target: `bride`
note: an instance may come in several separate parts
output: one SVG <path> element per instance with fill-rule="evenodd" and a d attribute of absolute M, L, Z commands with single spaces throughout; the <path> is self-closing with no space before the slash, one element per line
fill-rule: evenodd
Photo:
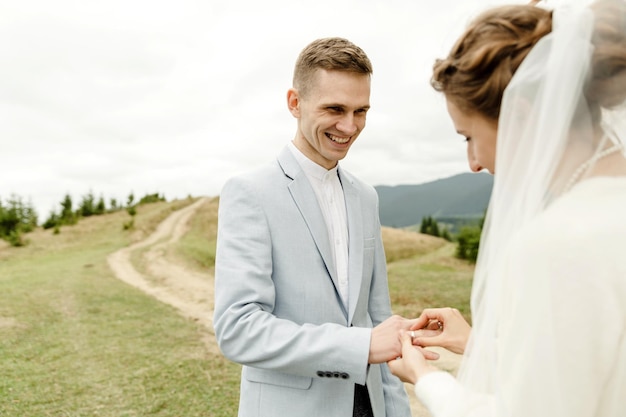
<path fill-rule="evenodd" d="M 404 381 L 415 384 L 415 393 L 434 416 L 623 417 L 626 412 L 626 164 L 624 149 L 626 138 L 626 0 L 569 0 L 551 10 L 548 6 L 517 5 L 492 8 L 476 18 L 452 49 L 448 57 L 435 62 L 431 85 L 445 96 L 449 114 L 458 133 L 466 137 L 469 163 L 473 172 L 487 169 L 496 176 L 483 231 L 472 291 L 472 329 L 453 308 L 424 310 L 413 332 L 402 333 L 402 357 L 389 362 L 390 370 Z M 457 378 L 434 367 L 422 354 L 423 347 L 439 345 L 464 355 Z M 439 330 L 430 330 L 433 322 L 440 322 Z"/>

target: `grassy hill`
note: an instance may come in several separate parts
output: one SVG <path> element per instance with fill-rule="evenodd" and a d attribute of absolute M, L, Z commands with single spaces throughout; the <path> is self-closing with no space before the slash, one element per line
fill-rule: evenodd
<path fill-rule="evenodd" d="M 39 230 L 27 235 L 29 245 L 22 248 L 0 246 L 0 414 L 10 416 L 100 416 L 109 417 L 132 416 L 231 416 L 236 414 L 240 367 L 205 349 L 206 329 L 178 314 L 175 309 L 116 279 L 108 267 L 106 260 L 107 255 L 149 235 L 170 212 L 192 202 L 186 200 L 143 205 L 136 214 L 134 231 L 124 231 L 121 225 L 129 219 L 125 212 L 89 217 L 70 227 L 63 227 L 60 234 Z M 469 318 L 468 301 L 473 265 L 453 257 L 454 245 L 441 239 L 402 230 L 384 228 L 383 236 L 389 261 L 389 281 L 393 311 L 398 314 L 415 317 L 425 307 L 456 306 Z M 215 245 L 216 204 L 208 204 L 191 221 L 191 229 L 179 243 L 178 252 L 190 268 L 212 268 Z"/>
<path fill-rule="evenodd" d="M 109 269 L 106 260 L 108 254 L 148 235 L 165 216 L 188 201 L 141 205 L 135 220 L 135 228 L 132 232 L 124 231 L 122 225 L 130 217 L 124 212 L 86 218 L 73 227 L 63 227 L 59 236 L 42 230 L 26 235 L 31 244 L 23 248 L 1 247 L 0 252 L 0 383 L 0 416 L 207 416 L 233 416 L 237 390 L 221 392 L 222 381 L 236 385 L 238 368 L 217 355 L 207 352 L 203 339 L 203 329 L 178 314 L 172 307 L 160 303 L 115 278 Z M 211 377 L 220 380 L 220 384 L 210 383 Z"/>

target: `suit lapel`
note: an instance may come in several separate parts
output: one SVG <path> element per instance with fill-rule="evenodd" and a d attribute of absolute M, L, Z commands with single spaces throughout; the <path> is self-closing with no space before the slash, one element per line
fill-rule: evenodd
<path fill-rule="evenodd" d="M 305 174 L 289 149 L 285 147 L 279 156 L 278 161 L 284 172 L 292 181 L 288 186 L 289 191 L 305 221 L 333 282 L 339 299 L 338 284 L 338 280 L 336 272 L 336 267 L 334 263 L 326 224 L 314 191 Z"/>
<path fill-rule="evenodd" d="M 340 167 L 339 172 L 342 183 L 346 205 L 348 229 L 349 243 L 348 251 L 349 255 L 348 277 L 349 287 L 349 308 L 348 323 L 351 323 L 359 300 L 362 281 L 363 259 L 363 227 L 361 203 L 357 190 Z"/>

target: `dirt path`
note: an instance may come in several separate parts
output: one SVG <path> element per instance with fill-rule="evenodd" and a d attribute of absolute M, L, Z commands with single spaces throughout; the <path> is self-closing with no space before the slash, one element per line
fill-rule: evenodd
<path fill-rule="evenodd" d="M 210 274 L 189 270 L 167 257 L 168 251 L 188 230 L 188 222 L 198 208 L 209 199 L 202 198 L 192 204 L 174 212 L 162 222 L 154 233 L 144 240 L 112 253 L 107 260 L 117 278 L 139 289 L 161 301 L 178 309 L 181 314 L 198 322 L 210 331 L 206 343 L 211 352 L 218 352 L 214 337 L 212 321 L 214 292 L 214 277 Z M 442 349 L 435 349 L 442 357 L 436 362 L 443 370 L 456 371 L 460 357 Z M 414 395 L 412 385 L 405 384 L 409 395 L 413 417 L 430 417 L 429 413 L 423 408 Z M 145 274 L 137 271 L 130 260 L 134 251 L 142 251 L 142 260 L 147 265 Z"/>
<path fill-rule="evenodd" d="M 212 322 L 214 291 L 214 278 L 209 272 L 201 273 L 191 270 L 172 261 L 167 255 L 169 250 L 188 230 L 188 222 L 199 207 L 210 199 L 202 198 L 192 204 L 174 212 L 165 219 L 150 236 L 144 240 L 117 251 L 108 256 L 107 261 L 117 278 L 139 289 L 161 301 L 176 308 L 183 316 L 193 319 L 209 330 L 207 345 L 211 351 L 217 352 Z M 146 266 L 146 272 L 141 272 L 136 269 L 131 261 L 132 254 L 137 251 L 141 252 L 142 261 Z"/>

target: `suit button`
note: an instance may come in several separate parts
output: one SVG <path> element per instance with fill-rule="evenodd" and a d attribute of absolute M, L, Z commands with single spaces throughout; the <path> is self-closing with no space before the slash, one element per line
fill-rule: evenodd
<path fill-rule="evenodd" d="M 325 374 L 326 377 L 331 377 L 333 376 L 332 372 L 326 371 Z"/>
<path fill-rule="evenodd" d="M 347 379 L 349 378 L 349 374 L 348 374 L 344 372 L 345 373 L 342 373 L 340 374 L 342 379 Z"/>
<path fill-rule="evenodd" d="M 333 375 L 333 377 L 338 378 L 340 377 L 340 373 L 338 372 L 334 372 Z"/>
<path fill-rule="evenodd" d="M 317 371 L 317 375 L 320 377 L 324 377 L 325 375 L 323 371 Z"/>

